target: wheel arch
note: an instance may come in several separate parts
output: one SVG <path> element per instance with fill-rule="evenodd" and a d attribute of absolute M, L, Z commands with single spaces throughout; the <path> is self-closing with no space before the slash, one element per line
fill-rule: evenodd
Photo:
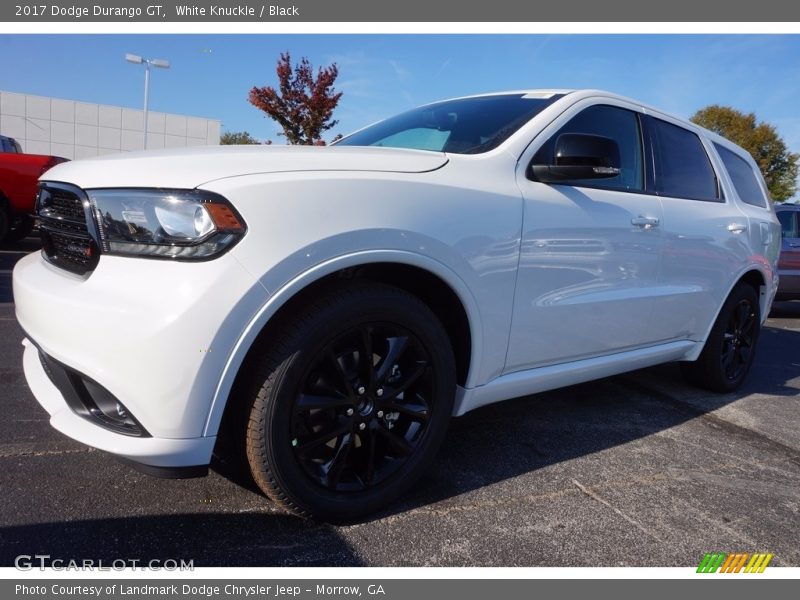
<path fill-rule="evenodd" d="M 280 319 L 287 318 L 301 309 L 308 295 L 324 292 L 346 281 L 363 280 L 393 285 L 414 294 L 429 306 L 441 321 L 450 338 L 456 360 L 458 384 L 463 387 L 470 385 L 470 375 L 480 363 L 482 333 L 477 303 L 461 277 L 443 264 L 431 258 L 404 251 L 367 251 L 335 258 L 320 264 L 296 277 L 271 294 L 266 302 L 244 328 L 226 364 L 214 394 L 204 429 L 204 436 L 216 435 L 225 416 L 232 410 L 232 399 L 248 368 L 248 360 L 254 356 L 260 344 L 267 339 L 271 330 Z"/>
<path fill-rule="evenodd" d="M 738 284 L 743 282 L 752 286 L 759 295 L 759 304 L 762 318 L 762 320 L 769 300 L 767 290 L 767 278 L 759 269 L 751 269 L 739 277 L 736 284 L 729 290 L 729 294 Z"/>
<path fill-rule="evenodd" d="M 702 351 L 711 330 L 719 317 L 719 314 L 733 290 L 741 283 L 746 283 L 754 288 L 759 297 L 759 305 L 761 313 L 761 321 L 763 322 L 766 310 L 769 306 L 770 300 L 770 277 L 758 267 L 750 264 L 746 269 L 744 269 L 728 288 L 714 315 L 714 317 L 708 325 L 698 346 L 686 359 L 690 361 L 696 360 Z"/>

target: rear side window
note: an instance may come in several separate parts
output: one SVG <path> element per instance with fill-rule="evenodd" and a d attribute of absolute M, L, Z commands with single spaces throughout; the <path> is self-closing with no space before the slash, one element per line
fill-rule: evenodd
<path fill-rule="evenodd" d="M 798 237 L 798 230 L 797 213 L 793 211 L 783 210 L 776 213 L 781 225 L 782 233 L 782 237 L 789 238 L 794 238 Z"/>
<path fill-rule="evenodd" d="M 701 141 L 695 133 L 658 119 L 653 118 L 650 122 L 653 130 L 654 141 L 657 151 L 656 171 L 657 175 L 657 190 L 659 194 L 672 197 L 712 201 L 720 201 L 719 189 L 716 176 Z"/>
<path fill-rule="evenodd" d="M 745 203 L 764 208 L 768 206 L 767 200 L 759 183 L 756 174 L 750 164 L 744 159 L 735 153 L 718 144 L 714 145 L 721 158 L 724 165 L 730 176 L 739 198 Z"/>

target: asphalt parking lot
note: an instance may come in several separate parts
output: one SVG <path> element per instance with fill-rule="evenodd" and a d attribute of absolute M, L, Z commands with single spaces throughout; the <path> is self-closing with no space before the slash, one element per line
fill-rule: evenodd
<path fill-rule="evenodd" d="M 682 382 L 676 366 L 668 365 L 486 407 L 453 421 L 447 442 L 428 477 L 411 494 L 387 511 L 362 524 L 337 527 L 306 522 L 281 514 L 244 479 L 213 471 L 207 479 L 159 480 L 141 474 L 54 431 L 25 384 L 21 367 L 22 333 L 14 317 L 10 280 L 13 263 L 37 245 L 30 239 L 0 254 L 0 566 L 12 566 L 18 554 L 44 554 L 63 559 L 190 559 L 203 566 L 694 566 L 707 551 L 774 553 L 774 566 L 800 566 L 797 533 L 800 529 L 800 302 L 777 304 L 762 334 L 757 362 L 745 387 L 737 394 L 717 396 L 691 388 Z"/>

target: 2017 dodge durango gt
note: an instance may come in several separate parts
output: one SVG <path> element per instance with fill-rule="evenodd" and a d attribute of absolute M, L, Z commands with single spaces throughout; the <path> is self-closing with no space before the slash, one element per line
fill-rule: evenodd
<path fill-rule="evenodd" d="M 296 514 L 331 520 L 350 520 L 382 507 L 414 485 L 441 444 L 450 418 L 486 404 L 669 361 L 680 361 L 689 381 L 723 393 L 738 387 L 751 367 L 760 329 L 776 292 L 780 228 L 759 171 L 748 153 L 717 135 L 640 103 L 602 91 L 514 91 L 429 104 L 357 131 L 331 147 L 215 147 L 111 156 L 57 165 L 41 182 L 37 208 L 44 249 L 18 262 L 13 279 L 17 316 L 26 333 L 24 363 L 27 382 L 59 431 L 159 475 L 202 475 L 222 439 L 244 456 L 256 482 L 267 495 Z"/>

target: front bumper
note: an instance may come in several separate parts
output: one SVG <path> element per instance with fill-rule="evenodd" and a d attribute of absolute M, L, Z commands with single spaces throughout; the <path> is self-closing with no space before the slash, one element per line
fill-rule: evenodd
<path fill-rule="evenodd" d="M 200 264 L 103 256 L 94 272 L 88 277 L 74 276 L 48 264 L 37 252 L 17 262 L 13 280 L 17 319 L 28 336 L 23 359 L 25 375 L 32 392 L 51 417 L 52 426 L 77 441 L 152 468 L 198 467 L 210 463 L 216 432 L 206 430 L 211 404 L 232 348 L 258 308 L 266 301 L 266 290 L 229 254 Z M 40 359 L 40 351 L 68 369 L 103 387 L 126 408 L 147 434 L 137 437 L 109 429 L 71 404 L 49 377 Z"/>
<path fill-rule="evenodd" d="M 131 437 L 105 429 L 73 411 L 66 402 L 62 393 L 51 381 L 45 371 L 39 356 L 39 350 L 30 340 L 26 339 L 22 341 L 25 348 L 23 358 L 23 366 L 26 379 L 31 390 L 38 401 L 50 415 L 50 422 L 53 427 L 69 437 L 93 447 L 113 454 L 137 464 L 158 468 L 201 467 L 209 464 L 216 437 L 201 437 L 190 439 L 172 439 L 149 437 Z"/>

